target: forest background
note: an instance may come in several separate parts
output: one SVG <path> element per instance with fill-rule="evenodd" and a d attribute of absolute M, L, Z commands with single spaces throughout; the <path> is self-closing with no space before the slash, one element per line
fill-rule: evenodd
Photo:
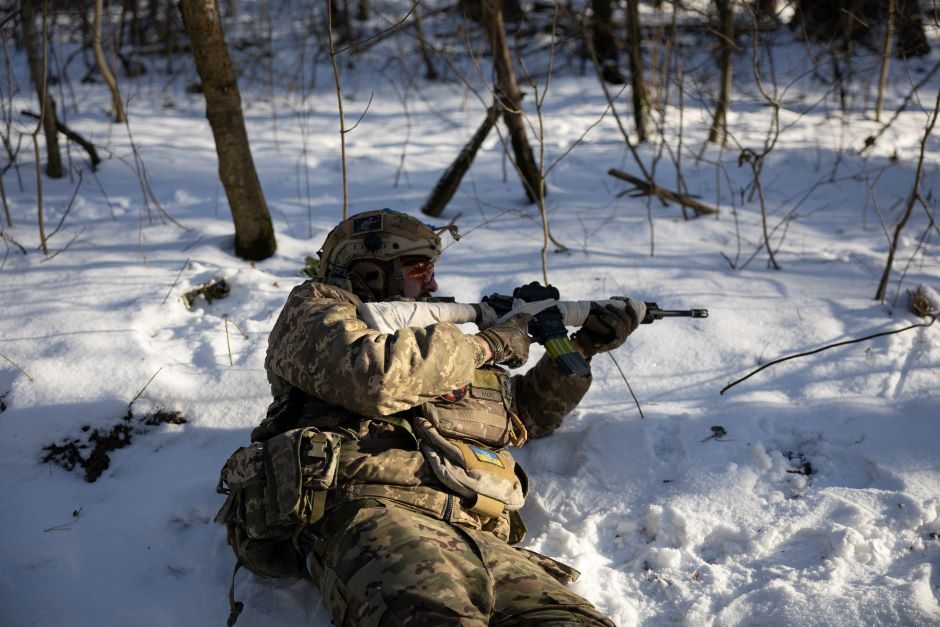
<path fill-rule="evenodd" d="M 306 278 L 325 233 L 347 214 L 387 206 L 460 231 L 437 266 L 441 291 L 467 303 L 536 280 L 553 283 L 571 301 L 629 294 L 671 308 L 708 307 L 707 320 L 669 319 L 645 326 L 609 358 L 595 360 L 593 390 L 559 432 L 516 452 L 532 479 L 526 547 L 557 557 L 584 572 L 575 588 L 621 624 L 926 624 L 940 621 L 940 354 L 936 326 L 940 266 L 936 249 L 940 88 L 937 2 L 906 0 L 621 2 L 610 0 L 241 2 L 25 2 L 0 4 L 0 200 L 0 497 L 0 596 L 10 625 L 205 624 L 225 620 L 234 561 L 214 517 L 219 467 L 263 416 L 269 398 L 263 367 L 267 335 L 290 288 Z M 244 624 L 330 622 L 310 582 L 262 579 L 239 573 L 234 582 Z"/>

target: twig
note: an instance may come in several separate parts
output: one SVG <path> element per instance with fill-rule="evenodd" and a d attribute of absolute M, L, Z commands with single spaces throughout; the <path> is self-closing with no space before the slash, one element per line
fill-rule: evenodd
<path fill-rule="evenodd" d="M 182 273 L 186 268 L 190 262 L 190 258 L 188 256 L 180 270 L 173 283 L 169 289 L 166 295 L 161 303 L 161 305 L 166 303 L 169 296 L 173 289 L 177 284 L 180 278 Z"/>
<path fill-rule="evenodd" d="M 914 85 L 909 93 L 905 98 L 901 105 L 887 122 L 874 135 L 866 137 L 864 141 L 864 145 L 858 152 L 863 153 L 874 145 L 881 136 L 900 116 L 906 109 L 915 96 L 920 93 L 920 88 L 929 82 L 940 68 L 940 62 L 936 63 L 918 83 Z"/>
<path fill-rule="evenodd" d="M 245 339 L 249 339 L 249 335 L 233 320 L 227 315 L 229 314 L 224 314 L 223 317 L 236 328 L 239 332 Z"/>
<path fill-rule="evenodd" d="M 73 519 L 69 522 L 54 526 L 43 530 L 44 532 L 57 531 L 68 530 L 70 526 L 79 520 L 83 508 L 80 508 L 72 512 Z"/>
<path fill-rule="evenodd" d="M 21 367 L 4 354 L 0 353 L 0 357 L 1 357 L 11 364 L 21 372 L 29 381 L 34 382 L 34 379 Z"/>
<path fill-rule="evenodd" d="M 128 404 L 129 409 L 137 399 L 140 397 L 150 384 L 162 370 L 164 368 L 161 366 L 151 377 L 143 387 L 133 398 Z"/>
<path fill-rule="evenodd" d="M 7 242 L 11 243 L 17 247 L 25 255 L 27 254 L 27 250 L 20 244 L 9 235 L 9 234 L 2 230 L 0 230 L 0 238 Z"/>
<path fill-rule="evenodd" d="M 229 321 L 227 316 L 223 316 L 226 341 L 230 366 L 234 366 L 233 362 L 230 338 L 228 330 L 228 325 Z"/>
<path fill-rule="evenodd" d="M 743 377 L 738 379 L 726 386 L 719 392 L 722 396 L 727 390 L 769 367 L 779 363 L 800 357 L 812 355 L 829 349 L 850 344 L 857 343 L 884 336 L 900 333 L 911 329 L 931 326 L 936 320 L 940 313 L 930 316 L 930 322 L 914 324 L 897 330 L 882 332 L 856 339 L 833 343 L 811 351 L 800 353 L 777 359 L 767 363 Z"/>
<path fill-rule="evenodd" d="M 68 250 L 73 243 L 79 238 L 84 231 L 86 227 L 82 226 L 79 230 L 66 244 L 63 248 L 46 257 L 39 262 L 44 263 L 54 258 L 59 254 Z"/>
<path fill-rule="evenodd" d="M 63 214 L 54 230 L 47 236 L 47 241 L 51 239 L 62 227 L 67 216 L 73 206 L 79 190 L 83 181 L 83 174 L 82 170 L 78 170 L 78 177 L 79 179 L 73 192 L 73 194 Z"/>
<path fill-rule="evenodd" d="M 396 23 L 390 27 L 361 41 L 352 43 L 335 52 L 335 56 L 341 54 L 349 49 L 361 47 L 368 43 L 391 34 L 399 30 L 408 18 L 416 9 L 421 1 L 415 0 L 412 5 L 411 9 Z M 332 20 L 330 16 L 328 25 L 332 30 Z M 331 55 L 333 55 L 332 46 L 330 43 Z M 328 8 L 328 15 L 330 15 L 330 11 Z"/>
<path fill-rule="evenodd" d="M 940 91 L 938 91 L 936 102 L 920 144 L 920 152 L 913 185 L 904 214 L 896 226 L 889 250 L 885 268 L 875 295 L 875 300 L 883 301 L 891 273 L 894 257 L 898 247 L 902 230 L 911 216 L 914 207 L 920 197 L 920 187 L 923 175 L 926 146 L 929 137 L 930 137 L 940 112 Z"/>
<path fill-rule="evenodd" d="M 610 351 L 607 354 L 613 362 L 618 370 L 630 393 L 636 405 L 640 415 L 641 419 L 645 419 L 645 415 L 643 413 L 640 405 L 638 400 L 629 383 L 622 369 L 614 356 Z"/>

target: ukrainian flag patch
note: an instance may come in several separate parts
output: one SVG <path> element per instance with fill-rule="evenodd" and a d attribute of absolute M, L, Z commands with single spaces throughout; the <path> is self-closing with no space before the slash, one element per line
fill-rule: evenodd
<path fill-rule="evenodd" d="M 477 459 L 482 462 L 495 465 L 501 468 L 506 468 L 498 456 L 498 455 L 491 451 L 481 448 L 473 446 L 469 447 Z"/>

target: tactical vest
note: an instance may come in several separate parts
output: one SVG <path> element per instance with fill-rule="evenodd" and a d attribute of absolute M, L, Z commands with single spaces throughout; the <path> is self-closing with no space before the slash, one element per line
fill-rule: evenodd
<path fill-rule="evenodd" d="M 475 371 L 472 382 L 464 387 L 441 396 L 420 407 L 420 412 L 444 437 L 479 443 L 488 447 L 502 448 L 510 444 L 520 447 L 526 439 L 525 428 L 512 409 L 512 397 L 510 377 L 506 371 L 496 366 L 483 366 Z"/>

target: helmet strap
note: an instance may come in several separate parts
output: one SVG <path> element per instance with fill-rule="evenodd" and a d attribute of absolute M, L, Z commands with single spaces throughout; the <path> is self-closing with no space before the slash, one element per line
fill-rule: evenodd
<path fill-rule="evenodd" d="M 392 271 L 388 277 L 388 282 L 386 292 L 386 296 L 391 292 L 392 282 L 396 282 L 398 295 L 403 295 L 405 291 L 405 272 L 400 257 L 397 257 L 392 260 Z"/>

